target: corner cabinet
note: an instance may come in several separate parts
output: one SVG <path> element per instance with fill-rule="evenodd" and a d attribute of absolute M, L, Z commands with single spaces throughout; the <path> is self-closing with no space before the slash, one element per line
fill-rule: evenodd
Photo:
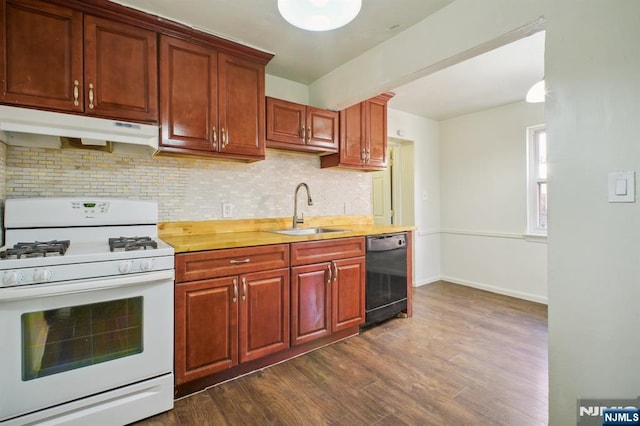
<path fill-rule="evenodd" d="M 0 4 L 0 18 L 3 22 L 0 37 L 0 80 L 2 84 L 0 99 L 3 103 L 91 115 L 109 118 L 158 123 L 157 66 L 157 32 L 91 15 L 78 10 L 38 0 L 2 0 Z"/>
<path fill-rule="evenodd" d="M 264 129 L 265 117 L 264 94 L 265 64 L 218 51 L 212 47 L 163 35 L 160 38 L 160 87 L 162 136 L 159 150 L 164 153 L 185 154 L 229 158 L 250 161 L 265 159 Z"/>
<path fill-rule="evenodd" d="M 303 344 L 364 323 L 365 319 L 365 237 L 357 237 L 311 242 L 291 243 L 291 346 Z"/>
<path fill-rule="evenodd" d="M 359 103 L 340 111 L 340 146 L 339 153 L 325 156 L 321 158 L 321 168 L 336 167 L 342 167 L 368 171 L 383 170 L 387 167 L 387 104 L 393 93 L 386 93 Z"/>
<path fill-rule="evenodd" d="M 247 362 L 287 349 L 289 345 L 289 245 L 275 245 L 248 248 L 228 249 L 176 254 L 175 318 L 175 372 L 177 385 L 209 376 Z"/>
<path fill-rule="evenodd" d="M 338 112 L 322 109 L 274 98 L 266 97 L 266 126 L 267 130 L 266 139 L 267 147 L 306 152 L 313 152 L 321 154 L 338 152 L 339 134 L 339 116 Z"/>

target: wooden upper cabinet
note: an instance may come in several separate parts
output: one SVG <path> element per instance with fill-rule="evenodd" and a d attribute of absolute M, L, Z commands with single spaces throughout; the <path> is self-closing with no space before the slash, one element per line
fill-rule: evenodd
<path fill-rule="evenodd" d="M 341 167 L 358 169 L 370 171 L 381 170 L 387 168 L 387 104 L 393 93 L 386 93 L 351 106 L 340 112 L 340 150 L 339 154 L 324 156 L 321 160 L 321 167 Z"/>
<path fill-rule="evenodd" d="M 36 0 L 7 0 L 0 3 L 0 15 L 4 21 L 1 38 L 0 67 L 2 86 L 1 101 L 6 103 L 134 121 L 158 122 L 157 79 L 157 34 L 152 31 L 84 14 L 80 11 Z"/>
<path fill-rule="evenodd" d="M 217 88 L 217 52 L 213 49 L 171 37 L 161 36 L 160 41 L 160 95 L 161 103 L 160 114 L 162 130 L 161 150 L 190 153 L 194 151 L 213 152 L 217 150 L 218 143 Z"/>
<path fill-rule="evenodd" d="M 322 153 L 334 153 L 338 151 L 339 133 L 339 113 L 270 97 L 267 97 L 267 147 L 274 148 Z"/>
<path fill-rule="evenodd" d="M 169 153 L 225 157 L 247 160 L 264 160 L 264 65 L 249 60 L 218 52 L 213 48 L 168 36 L 160 36 L 160 86 L 162 137 L 160 150 Z"/>
<path fill-rule="evenodd" d="M 220 152 L 227 155 L 234 154 L 259 159 L 265 159 L 264 125 L 265 109 L 264 105 L 265 79 L 264 66 L 248 60 L 239 58 L 226 54 L 220 54 L 218 60 L 218 71 L 219 93 L 218 97 L 219 119 L 219 125 L 221 134 Z"/>
<path fill-rule="evenodd" d="M 84 111 L 83 94 L 80 85 L 83 81 L 83 14 L 75 10 L 35 0 L 8 0 L 0 2 L 0 17 L 3 21 L 0 50 L 0 77 L 2 84 L 0 99 L 3 103 L 79 112 Z M 73 93 L 77 93 L 77 100 Z"/>
<path fill-rule="evenodd" d="M 387 165 L 387 105 L 389 98 L 383 97 L 376 97 L 365 102 L 365 142 L 365 156 L 365 166 L 370 169 L 377 168 L 385 168 Z"/>
<path fill-rule="evenodd" d="M 155 32 L 97 17 L 86 15 L 84 22 L 85 33 L 84 50 L 85 77 L 84 90 L 86 94 L 85 111 L 90 114 L 141 121 L 158 122 L 157 59 L 157 36 Z M 93 93 L 93 99 L 89 96 Z"/>

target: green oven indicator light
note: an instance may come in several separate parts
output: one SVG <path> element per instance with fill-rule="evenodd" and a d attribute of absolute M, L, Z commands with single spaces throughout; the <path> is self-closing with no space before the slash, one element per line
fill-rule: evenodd
<path fill-rule="evenodd" d="M 94 208 L 96 205 L 96 203 L 85 203 L 83 204 L 85 208 Z"/>

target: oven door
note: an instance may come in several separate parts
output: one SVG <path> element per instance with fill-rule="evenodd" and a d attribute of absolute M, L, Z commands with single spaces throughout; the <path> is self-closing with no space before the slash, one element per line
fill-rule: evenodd
<path fill-rule="evenodd" d="M 148 379 L 171 373 L 173 356 L 173 269 L 119 277 L 44 285 L 33 285 L 0 289 L 0 352 L 2 359 L 0 366 L 0 422 L 29 413 Z"/>

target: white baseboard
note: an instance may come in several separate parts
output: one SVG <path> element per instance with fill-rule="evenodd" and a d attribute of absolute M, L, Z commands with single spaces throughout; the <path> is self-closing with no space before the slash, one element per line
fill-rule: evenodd
<path fill-rule="evenodd" d="M 543 304 L 548 304 L 548 298 L 541 296 L 512 290 L 485 284 L 471 281 L 463 280 L 451 277 L 441 276 L 440 280 L 475 288 L 513 297 Z"/>
<path fill-rule="evenodd" d="M 414 281 L 413 286 L 414 287 L 420 287 L 420 286 L 432 284 L 441 280 L 442 279 L 438 276 L 439 277 L 435 277 L 419 280 L 421 281 Z"/>

